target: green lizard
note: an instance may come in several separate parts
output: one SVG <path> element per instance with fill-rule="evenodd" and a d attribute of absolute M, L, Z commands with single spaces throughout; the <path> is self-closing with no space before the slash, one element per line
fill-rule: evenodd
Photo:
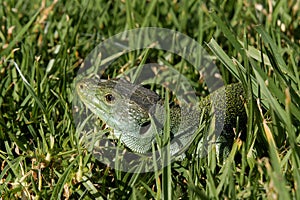
<path fill-rule="evenodd" d="M 123 79 L 100 80 L 84 79 L 76 83 L 76 90 L 80 98 L 87 107 L 109 126 L 114 129 L 114 135 L 120 139 L 123 144 L 134 152 L 144 153 L 152 149 L 152 142 L 155 142 L 156 134 L 163 134 L 164 114 L 165 110 L 163 106 L 164 102 L 158 94 L 142 86 L 133 84 Z M 236 126 L 238 117 L 239 122 L 244 122 L 246 118 L 243 99 L 244 95 L 242 84 L 238 83 L 222 87 L 199 101 L 198 109 L 181 108 L 177 105 L 170 105 L 170 132 L 171 136 L 170 149 L 170 155 L 178 155 L 185 146 L 187 146 L 199 124 L 198 120 L 195 121 L 200 112 L 204 112 L 204 117 L 208 118 L 212 106 L 212 102 L 214 102 L 216 121 L 224 120 L 223 126 L 215 128 L 222 131 L 220 138 L 222 137 L 223 144 L 227 149 L 234 137 L 233 128 Z M 190 131 L 190 127 L 195 128 Z"/>

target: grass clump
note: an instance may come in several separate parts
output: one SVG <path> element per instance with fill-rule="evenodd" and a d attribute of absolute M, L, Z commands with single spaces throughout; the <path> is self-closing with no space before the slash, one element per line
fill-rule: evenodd
<path fill-rule="evenodd" d="M 300 119 L 299 102 L 299 76 L 300 50 L 299 1 L 258 2 L 232 1 L 159 1 L 95 1 L 91 0 L 66 2 L 58 1 L 4 1 L 0 2 L 0 18 L 1 22 L 0 35 L 0 164 L 0 196 L 4 199 L 20 198 L 53 199 L 62 198 L 107 199 L 126 198 L 139 199 L 182 198 L 221 199 L 225 198 L 240 199 L 300 199 L 299 123 Z M 72 106 L 74 96 L 73 81 L 84 59 L 93 48 L 102 41 L 122 31 L 147 26 L 163 27 L 179 31 L 195 39 L 209 51 L 218 66 L 225 84 L 240 81 L 247 92 L 247 138 L 242 142 L 237 135 L 229 157 L 223 164 L 217 163 L 213 152 L 207 158 L 199 159 L 188 153 L 186 160 L 176 162 L 164 169 L 152 173 L 132 174 L 114 170 L 98 161 L 82 144 L 73 120 L 73 114 L 76 110 Z M 125 56 L 107 71 L 109 77 L 114 77 L 142 62 L 146 54 L 148 60 L 168 64 L 178 70 L 189 69 L 189 63 L 166 52 L 153 52 L 132 52 Z M 201 95 L 204 87 L 201 73 L 190 70 L 184 70 L 185 75 Z"/>

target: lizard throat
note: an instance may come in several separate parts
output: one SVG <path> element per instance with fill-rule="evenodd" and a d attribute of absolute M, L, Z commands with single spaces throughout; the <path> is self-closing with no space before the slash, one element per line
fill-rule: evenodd
<path fill-rule="evenodd" d="M 135 152 L 143 154 L 144 153 L 148 152 L 152 147 L 152 142 L 154 141 L 154 137 L 153 136 L 145 137 L 135 137 L 129 134 L 123 134 L 120 139 L 125 145 L 127 147 L 131 150 Z"/>

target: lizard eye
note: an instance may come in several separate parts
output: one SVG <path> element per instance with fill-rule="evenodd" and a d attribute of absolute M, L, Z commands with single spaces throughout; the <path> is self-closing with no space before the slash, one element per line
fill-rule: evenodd
<path fill-rule="evenodd" d="M 106 94 L 105 96 L 105 100 L 109 103 L 110 103 L 114 102 L 115 98 L 112 94 Z"/>

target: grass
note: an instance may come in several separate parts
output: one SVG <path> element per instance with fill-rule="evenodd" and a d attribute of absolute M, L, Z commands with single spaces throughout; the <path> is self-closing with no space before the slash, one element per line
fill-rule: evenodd
<path fill-rule="evenodd" d="M 0 114 L 0 196 L 4 199 L 32 198 L 37 199 L 115 199 L 119 198 L 144 199 L 199 199 L 300 199 L 300 161 L 299 157 L 300 127 L 299 93 L 300 81 L 299 77 L 300 49 L 299 0 L 270 2 L 221 1 L 201 2 L 192 0 L 183 2 L 154 0 L 150 1 L 95 1 L 91 0 L 77 1 L 8 1 L 2 0 L 0 8 L 1 23 L 0 36 Z M 179 31 L 195 39 L 209 51 L 218 66 L 225 84 L 240 81 L 247 92 L 247 141 L 241 141 L 237 136 L 228 160 L 221 164 L 217 162 L 213 152 L 203 159 L 197 159 L 192 155 L 196 142 L 187 153 L 187 158 L 180 162 L 175 162 L 163 169 L 152 173 L 133 174 L 114 170 L 98 161 L 82 144 L 74 123 L 72 103 L 74 96 L 73 81 L 84 59 L 95 46 L 104 40 L 120 32 L 134 28 L 148 26 L 163 27 Z M 151 61 L 167 64 L 184 74 L 201 95 L 205 94 L 202 75 L 192 70 L 188 70 L 189 63 L 164 51 L 137 51 L 125 55 L 106 71 L 106 76 L 114 77 L 123 73 L 140 63 Z"/>

